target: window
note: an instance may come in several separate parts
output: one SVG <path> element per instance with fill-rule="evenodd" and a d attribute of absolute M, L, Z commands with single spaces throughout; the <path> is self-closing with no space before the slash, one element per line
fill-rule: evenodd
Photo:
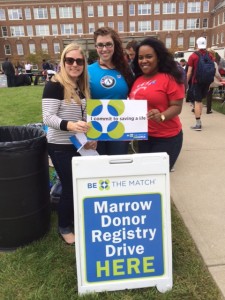
<path fill-rule="evenodd" d="M 130 21 L 129 24 L 129 31 L 131 32 L 135 32 L 135 21 Z"/>
<path fill-rule="evenodd" d="M 36 36 L 49 36 L 50 34 L 49 30 L 49 26 L 47 25 L 37 25 L 35 26 Z"/>
<path fill-rule="evenodd" d="M 29 50 L 31 54 L 35 54 L 36 52 L 36 48 L 34 43 L 30 43 L 29 46 Z"/>
<path fill-rule="evenodd" d="M 177 40 L 177 45 L 179 48 L 183 48 L 184 42 L 184 38 L 182 37 L 178 37 Z"/>
<path fill-rule="evenodd" d="M 151 15 L 151 4 L 139 4 L 138 7 L 138 15 Z"/>
<path fill-rule="evenodd" d="M 189 48 L 195 48 L 195 37 L 190 37 L 189 40 Z"/>
<path fill-rule="evenodd" d="M 54 42 L 53 45 L 54 50 L 54 54 L 56 54 L 60 53 L 60 44 L 58 42 Z"/>
<path fill-rule="evenodd" d="M 129 15 L 131 16 L 135 16 L 135 5 L 134 4 L 130 4 L 129 7 Z"/>
<path fill-rule="evenodd" d="M 77 25 L 77 34 L 83 34 L 83 24 L 81 23 L 77 23 L 76 27 Z"/>
<path fill-rule="evenodd" d="M 88 17 L 94 17 L 94 10 L 93 6 L 88 6 Z"/>
<path fill-rule="evenodd" d="M 33 36 L 33 29 L 32 25 L 28 25 L 26 26 L 27 32 L 27 36 Z"/>
<path fill-rule="evenodd" d="M 76 18 L 82 18 L 82 14 L 81 7 L 79 6 L 77 7 L 75 7 L 75 14 Z"/>
<path fill-rule="evenodd" d="M 206 18 L 205 17 L 202 21 L 202 28 L 208 28 L 208 19 Z"/>
<path fill-rule="evenodd" d="M 220 25 L 220 14 L 218 14 L 217 19 L 217 25 Z"/>
<path fill-rule="evenodd" d="M 195 19 L 187 19 L 187 29 L 193 29 L 200 28 L 200 22 L 199 24 L 200 20 L 199 18 Z"/>
<path fill-rule="evenodd" d="M 20 9 L 10 9 L 9 8 L 8 13 L 9 20 L 21 20 L 22 18 L 22 10 Z"/>
<path fill-rule="evenodd" d="M 183 30 L 184 28 L 184 19 L 178 19 L 178 30 Z"/>
<path fill-rule="evenodd" d="M 203 12 L 209 12 L 209 1 L 203 1 Z"/>
<path fill-rule="evenodd" d="M 2 26 L 1 28 L 2 34 L 3 37 L 7 37 L 8 35 L 7 27 L 6 26 Z"/>
<path fill-rule="evenodd" d="M 162 25 L 162 30 L 166 31 L 175 30 L 176 26 L 176 20 L 163 20 Z"/>
<path fill-rule="evenodd" d="M 48 44 L 46 43 L 41 43 L 41 48 L 43 52 L 47 54 L 48 52 Z"/>
<path fill-rule="evenodd" d="M 118 32 L 124 32 L 124 22 L 118 22 Z"/>
<path fill-rule="evenodd" d="M 223 23 L 225 23 L 225 13 L 223 13 Z"/>
<path fill-rule="evenodd" d="M 220 43 L 219 42 L 219 34 L 217 34 L 216 37 L 216 44 Z"/>
<path fill-rule="evenodd" d="M 57 34 L 58 36 L 58 25 L 56 24 L 52 24 L 52 35 L 56 36 Z"/>
<path fill-rule="evenodd" d="M 98 5 L 97 7 L 98 17 L 104 17 L 104 10 L 102 5 Z"/>
<path fill-rule="evenodd" d="M 113 30 L 114 28 L 114 22 L 108 22 L 108 27 L 112 28 Z"/>
<path fill-rule="evenodd" d="M 25 10 L 25 19 L 27 20 L 31 20 L 31 12 L 30 8 L 25 8 L 24 12 Z"/>
<path fill-rule="evenodd" d="M 108 16 L 113 16 L 114 15 L 113 12 L 113 5 L 108 5 L 107 8 Z"/>
<path fill-rule="evenodd" d="M 33 9 L 34 13 L 34 19 L 48 19 L 48 15 L 47 8 L 35 8 Z"/>
<path fill-rule="evenodd" d="M 95 29 L 95 27 L 94 23 L 89 23 L 88 25 L 89 29 L 89 33 L 94 33 Z"/>
<path fill-rule="evenodd" d="M 224 32 L 221 32 L 221 43 L 224 43 Z"/>
<path fill-rule="evenodd" d="M 200 13 L 200 2 L 188 2 L 187 5 L 187 13 Z"/>
<path fill-rule="evenodd" d="M 50 7 L 50 15 L 51 19 L 56 19 L 57 18 L 56 9 L 55 7 Z"/>
<path fill-rule="evenodd" d="M 147 31 L 151 31 L 151 22 L 149 21 L 139 21 L 138 24 L 138 31 L 143 32 Z"/>
<path fill-rule="evenodd" d="M 72 7 L 59 7 L 59 18 L 63 19 L 68 18 L 73 18 L 73 16 Z"/>
<path fill-rule="evenodd" d="M 185 3 L 183 2 L 179 2 L 178 5 L 178 10 L 179 14 L 183 14 L 185 11 Z"/>
<path fill-rule="evenodd" d="M 117 5 L 117 16 L 123 16 L 123 5 Z"/>
<path fill-rule="evenodd" d="M 154 6 L 154 15 L 159 15 L 160 13 L 160 4 L 159 3 L 155 3 Z"/>
<path fill-rule="evenodd" d="M 176 3 L 163 3 L 163 14 L 175 14 L 176 12 Z"/>
<path fill-rule="evenodd" d="M 11 37 L 12 36 L 25 36 L 24 30 L 24 26 L 10 26 Z"/>
<path fill-rule="evenodd" d="M 11 55 L 11 49 L 10 45 L 4 45 L 4 49 L 5 55 Z"/>
<path fill-rule="evenodd" d="M 171 48 L 171 41 L 172 41 L 170 37 L 167 37 L 165 43 L 166 48 L 169 48 L 167 49 Z"/>
<path fill-rule="evenodd" d="M 62 36 L 63 35 L 67 35 L 74 34 L 74 25 L 72 24 L 61 24 L 60 27 Z"/>
<path fill-rule="evenodd" d="M 6 20 L 5 11 L 4 9 L 0 9 L 0 20 Z"/>
<path fill-rule="evenodd" d="M 154 29 L 152 30 L 157 31 L 161 30 L 160 29 L 160 21 L 158 20 L 154 20 Z"/>
<path fill-rule="evenodd" d="M 24 55 L 23 45 L 22 44 L 18 44 L 16 45 L 17 49 L 17 54 L 20 55 Z"/>
<path fill-rule="evenodd" d="M 98 28 L 103 27 L 104 27 L 104 22 L 98 22 Z"/>

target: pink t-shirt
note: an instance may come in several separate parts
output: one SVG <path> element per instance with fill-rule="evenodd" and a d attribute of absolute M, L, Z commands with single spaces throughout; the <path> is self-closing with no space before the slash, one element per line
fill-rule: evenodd
<path fill-rule="evenodd" d="M 148 110 L 154 109 L 158 109 L 160 112 L 164 112 L 169 106 L 169 101 L 178 101 L 184 99 L 184 84 L 179 84 L 171 77 L 167 74 L 163 73 L 157 73 L 154 77 L 149 78 L 142 76 L 138 77 L 134 83 L 131 90 L 129 97 L 130 100 L 147 100 Z M 166 138 L 175 136 L 179 133 L 182 127 L 180 120 L 178 116 L 173 118 L 159 123 L 152 120 L 148 120 L 148 132 L 149 136 L 156 137 L 162 137 Z"/>

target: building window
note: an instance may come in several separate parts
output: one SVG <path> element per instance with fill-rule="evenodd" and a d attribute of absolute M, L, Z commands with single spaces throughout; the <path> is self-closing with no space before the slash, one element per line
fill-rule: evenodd
<path fill-rule="evenodd" d="M 94 10 L 93 6 L 88 6 L 88 17 L 94 17 Z"/>
<path fill-rule="evenodd" d="M 48 15 L 47 8 L 35 8 L 33 9 L 34 15 L 34 19 L 48 19 Z"/>
<path fill-rule="evenodd" d="M 118 22 L 118 32 L 124 32 L 124 22 Z"/>
<path fill-rule="evenodd" d="M 79 6 L 75 7 L 75 14 L 76 18 L 82 18 L 82 13 L 81 8 L 82 7 Z"/>
<path fill-rule="evenodd" d="M 55 7 L 50 7 L 50 15 L 51 19 L 56 19 L 57 18 L 56 9 Z"/>
<path fill-rule="evenodd" d="M 10 45 L 4 45 L 4 49 L 5 55 L 11 55 L 11 49 Z"/>
<path fill-rule="evenodd" d="M 178 30 L 183 30 L 184 28 L 184 19 L 178 19 Z"/>
<path fill-rule="evenodd" d="M 25 10 L 25 19 L 27 20 L 31 20 L 31 12 L 30 8 L 25 8 L 24 12 Z"/>
<path fill-rule="evenodd" d="M 135 32 L 135 21 L 130 21 L 129 24 L 129 31 L 131 32 Z"/>
<path fill-rule="evenodd" d="M 123 16 L 123 5 L 117 5 L 117 16 Z"/>
<path fill-rule="evenodd" d="M 138 31 L 142 32 L 151 31 L 151 22 L 149 21 L 139 21 L 138 24 Z"/>
<path fill-rule="evenodd" d="M 182 37 L 178 37 L 177 40 L 177 47 L 182 48 L 183 48 L 184 42 L 184 38 Z"/>
<path fill-rule="evenodd" d="M 77 23 L 76 27 L 77 25 L 77 34 L 83 34 L 83 24 L 81 23 Z"/>
<path fill-rule="evenodd" d="M 209 1 L 203 1 L 203 12 L 209 12 Z"/>
<path fill-rule="evenodd" d="M 159 31 L 160 29 L 160 20 L 154 20 L 154 29 L 152 30 L 156 31 Z"/>
<path fill-rule="evenodd" d="M 97 7 L 98 17 L 104 17 L 104 10 L 102 5 L 98 5 Z"/>
<path fill-rule="evenodd" d="M 27 32 L 27 36 L 33 36 L 33 29 L 32 25 L 28 25 L 26 26 Z"/>
<path fill-rule="evenodd" d="M 31 43 L 29 45 L 29 50 L 30 54 L 36 54 L 36 49 L 35 44 Z"/>
<path fill-rule="evenodd" d="M 221 32 L 221 43 L 224 43 L 224 32 Z"/>
<path fill-rule="evenodd" d="M 200 19 L 198 18 L 196 19 L 187 19 L 187 29 L 193 29 L 200 28 Z"/>
<path fill-rule="evenodd" d="M 20 9 L 9 9 L 8 12 L 8 16 L 9 20 L 22 20 L 22 10 Z"/>
<path fill-rule="evenodd" d="M 200 13 L 200 2 L 188 2 L 187 5 L 187 13 Z"/>
<path fill-rule="evenodd" d="M 217 19 L 217 25 L 220 25 L 220 14 L 218 14 Z"/>
<path fill-rule="evenodd" d="M 54 44 L 53 42 L 54 54 L 59 54 L 60 52 L 60 44 L 55 42 Z"/>
<path fill-rule="evenodd" d="M 139 4 L 138 7 L 138 15 L 151 15 L 151 4 Z"/>
<path fill-rule="evenodd" d="M 61 24 L 60 27 L 62 36 L 63 35 L 67 35 L 74 34 L 74 25 L 72 24 Z"/>
<path fill-rule="evenodd" d="M 129 16 L 135 16 L 135 5 L 134 4 L 130 4 L 129 7 Z"/>
<path fill-rule="evenodd" d="M 216 37 L 216 44 L 219 44 L 219 34 L 217 34 Z"/>
<path fill-rule="evenodd" d="M 176 20 L 163 20 L 162 25 L 162 30 L 167 31 L 171 30 L 175 30 L 176 26 Z"/>
<path fill-rule="evenodd" d="M 178 10 L 179 14 L 183 14 L 185 11 L 185 3 L 183 2 L 179 2 L 178 5 Z"/>
<path fill-rule="evenodd" d="M 103 27 L 104 27 L 104 22 L 98 22 L 98 28 Z"/>
<path fill-rule="evenodd" d="M 37 25 L 35 26 L 36 36 L 48 36 L 50 35 L 49 26 L 47 25 Z"/>
<path fill-rule="evenodd" d="M 107 9 L 108 16 L 113 16 L 114 15 L 113 12 L 113 5 L 109 5 L 108 4 Z"/>
<path fill-rule="evenodd" d="M 202 21 L 202 27 L 204 28 L 208 28 L 208 19 L 206 18 L 205 17 Z"/>
<path fill-rule="evenodd" d="M 155 3 L 154 6 L 154 15 L 159 15 L 160 13 L 160 4 L 159 3 Z"/>
<path fill-rule="evenodd" d="M 17 49 L 17 54 L 20 55 L 24 55 L 23 45 L 22 44 L 18 44 L 16 45 Z"/>
<path fill-rule="evenodd" d="M 114 22 L 108 22 L 108 27 L 112 28 L 113 30 L 114 28 Z"/>
<path fill-rule="evenodd" d="M 176 3 L 163 3 L 163 14 L 175 14 L 176 12 Z"/>
<path fill-rule="evenodd" d="M 22 26 L 10 26 L 11 37 L 12 36 L 25 36 L 24 29 L 24 27 Z"/>
<path fill-rule="evenodd" d="M 73 18 L 73 16 L 72 7 L 59 7 L 59 18 L 63 19 L 68 18 Z"/>
<path fill-rule="evenodd" d="M 89 23 L 88 25 L 89 29 L 89 33 L 94 33 L 95 29 L 95 24 L 93 23 Z"/>
<path fill-rule="evenodd" d="M 3 37 L 7 37 L 8 35 L 7 27 L 6 26 L 2 26 L 1 29 L 2 35 Z"/>
<path fill-rule="evenodd" d="M 223 23 L 225 23 L 225 13 L 223 13 Z"/>
<path fill-rule="evenodd" d="M 52 24 L 52 35 L 56 36 L 57 34 L 58 36 L 58 25 L 56 24 Z"/>
<path fill-rule="evenodd" d="M 5 10 L 4 9 L 0 9 L 0 20 L 6 20 Z"/>
<path fill-rule="evenodd" d="M 171 43 L 172 45 L 171 41 L 172 41 L 170 37 L 167 37 L 165 41 L 165 44 L 166 48 L 170 49 L 171 47 Z"/>
<path fill-rule="evenodd" d="M 41 47 L 42 51 L 43 52 L 47 54 L 48 54 L 48 44 L 46 43 L 41 43 Z"/>
<path fill-rule="evenodd" d="M 195 37 L 190 37 L 189 40 L 189 48 L 195 48 Z"/>

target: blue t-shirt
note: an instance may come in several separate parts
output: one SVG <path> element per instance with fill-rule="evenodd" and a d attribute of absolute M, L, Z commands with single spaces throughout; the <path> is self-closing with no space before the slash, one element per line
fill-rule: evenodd
<path fill-rule="evenodd" d="M 127 99 L 128 93 L 128 86 L 124 78 L 117 70 L 113 69 L 103 69 L 100 67 L 98 62 L 96 62 L 88 66 L 89 80 L 91 94 L 91 98 L 94 99 Z"/>

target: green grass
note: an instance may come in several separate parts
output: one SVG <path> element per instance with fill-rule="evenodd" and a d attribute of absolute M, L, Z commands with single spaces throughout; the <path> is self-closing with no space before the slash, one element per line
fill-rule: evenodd
<path fill-rule="evenodd" d="M 73 300 L 71 299 L 110 300 L 217 300 L 222 299 L 219 291 L 207 269 L 192 240 L 176 208 L 172 202 L 172 225 L 173 271 L 173 286 L 172 290 L 164 294 L 159 293 L 155 287 L 139 289 L 91 294 L 79 297 L 77 291 L 76 265 L 74 248 L 66 246 L 59 238 L 57 232 L 57 217 L 55 212 L 52 212 L 51 224 L 51 228 L 44 238 L 29 245 L 11 252 L 0 252 L 0 300 Z M 43 86 L 29 86 L 31 87 L 11 88 L 13 89 L 4 88 L 0 89 L 0 102 L 1 108 L 0 125 L 20 125 L 30 123 L 41 122 L 41 98 Z"/>

